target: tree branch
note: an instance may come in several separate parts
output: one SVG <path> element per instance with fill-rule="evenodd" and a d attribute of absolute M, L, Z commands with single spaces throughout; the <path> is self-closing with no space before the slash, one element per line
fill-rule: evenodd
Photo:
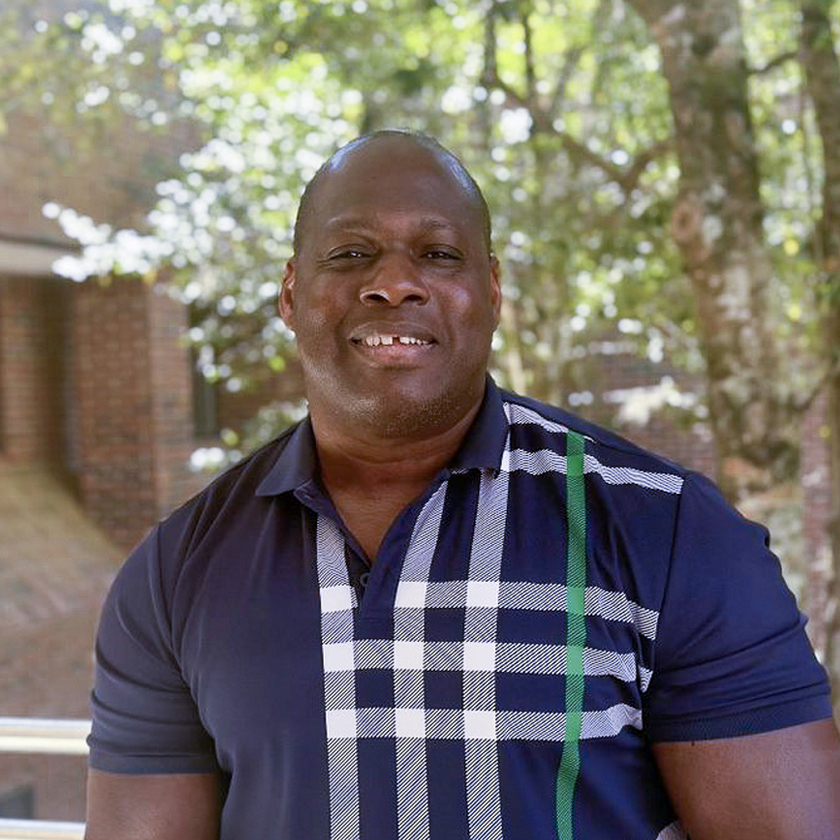
<path fill-rule="evenodd" d="M 565 100 L 567 86 L 574 72 L 577 68 L 586 47 L 583 43 L 567 50 L 563 67 L 559 74 L 548 110 L 552 121 L 558 116 Z M 603 21 L 611 5 L 611 0 L 601 0 L 593 16 L 593 27 L 598 27 Z"/>
<path fill-rule="evenodd" d="M 531 31 L 526 12 L 522 16 L 522 22 L 525 33 L 527 94 L 522 94 L 502 79 L 498 71 L 496 52 L 497 47 L 496 26 L 497 3 L 492 0 L 484 20 L 484 67 L 481 77 L 481 84 L 489 90 L 494 88 L 502 91 L 506 95 L 507 105 L 526 109 L 532 117 L 535 127 L 544 128 L 545 122 L 538 117 L 540 110 L 536 101 L 535 74 L 531 49 Z"/>
<path fill-rule="evenodd" d="M 523 29 L 524 51 L 526 83 L 526 87 L 528 100 L 532 104 L 534 108 L 538 107 L 537 102 L 536 74 L 535 70 L 532 37 L 532 29 L 530 21 L 530 8 L 523 5 L 521 16 L 521 22 Z"/>
<path fill-rule="evenodd" d="M 536 131 L 557 138 L 572 161 L 579 166 L 585 164 L 598 169 L 619 186 L 625 194 L 629 194 L 637 185 L 644 171 L 651 162 L 673 148 L 673 138 L 668 138 L 654 143 L 637 154 L 627 166 L 623 167 L 598 154 L 567 132 L 556 129 L 549 113 L 529 101 L 497 75 L 485 70 L 481 78 L 485 87 L 501 90 L 506 96 L 506 106 L 527 109 L 532 119 Z"/>
<path fill-rule="evenodd" d="M 761 67 L 748 69 L 748 74 L 752 76 L 759 76 L 768 74 L 780 66 L 790 61 L 798 58 L 798 51 L 791 50 L 780 54 L 776 56 Z"/>
<path fill-rule="evenodd" d="M 807 411 L 833 378 L 840 376 L 840 358 L 836 358 L 834 362 L 827 365 L 814 386 L 808 393 L 798 399 L 792 398 L 790 404 L 794 413 L 801 414 Z"/>
<path fill-rule="evenodd" d="M 532 31 L 527 10 L 522 11 L 521 20 L 524 31 L 527 94 L 523 94 L 500 77 L 496 56 L 497 41 L 495 28 L 497 7 L 495 0 L 489 7 L 484 20 L 484 68 L 480 80 L 488 90 L 497 89 L 504 93 L 507 107 L 525 109 L 532 118 L 534 132 L 556 137 L 571 160 L 576 166 L 588 165 L 601 171 L 608 179 L 617 183 L 627 196 L 637 185 L 644 171 L 652 161 L 672 148 L 673 142 L 671 138 L 657 142 L 638 153 L 626 167 L 622 167 L 593 151 L 570 134 L 555 127 L 552 112 L 540 107 L 536 87 L 536 75 L 532 45 Z M 564 72 L 570 76 L 579 58 L 578 48 L 569 52 Z M 601 15 L 609 5 L 610 0 L 602 0 L 598 7 Z M 555 90 L 555 99 L 559 94 L 562 99 L 565 82 Z"/>
<path fill-rule="evenodd" d="M 550 101 L 549 110 L 552 119 L 559 115 L 565 101 L 568 84 L 579 63 L 585 49 L 583 45 L 577 45 L 566 52 L 565 59 L 563 67 L 558 76 L 558 80 Z"/>
<path fill-rule="evenodd" d="M 564 131 L 558 131 L 552 127 L 553 133 L 558 137 L 564 149 L 572 160 L 578 164 L 585 163 L 602 171 L 607 177 L 620 185 L 623 179 L 624 171 L 621 167 L 604 158 Z"/>
<path fill-rule="evenodd" d="M 497 47 L 496 28 L 496 4 L 495 0 L 490 1 L 484 20 L 484 66 L 481 76 L 481 81 L 485 88 L 490 89 L 499 79 L 496 51 Z"/>
<path fill-rule="evenodd" d="M 494 63 L 492 67 L 486 61 L 484 70 L 482 74 L 481 81 L 485 88 L 489 90 L 494 88 L 502 91 L 506 97 L 506 105 L 509 107 L 523 108 L 529 111 L 535 124 L 539 122 L 543 128 L 545 123 L 538 118 L 538 113 L 540 109 L 532 107 L 532 103 L 514 88 L 506 82 L 499 76 Z"/>
<path fill-rule="evenodd" d="M 626 195 L 635 189 L 644 171 L 652 161 L 671 150 L 673 143 L 672 137 L 654 143 L 637 154 L 627 166 L 621 167 L 594 152 L 567 133 L 554 130 L 554 134 L 559 138 L 564 148 L 572 159 L 580 163 L 584 162 L 602 171 L 608 178 L 616 183 Z"/>
<path fill-rule="evenodd" d="M 623 190 L 628 193 L 634 189 L 648 165 L 661 156 L 672 150 L 674 146 L 673 138 L 668 138 L 658 141 L 636 155 L 624 172 L 623 180 L 621 184 Z"/>

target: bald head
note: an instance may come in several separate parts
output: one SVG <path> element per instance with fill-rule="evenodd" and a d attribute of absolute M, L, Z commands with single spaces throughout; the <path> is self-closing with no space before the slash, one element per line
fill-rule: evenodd
<path fill-rule="evenodd" d="M 316 437 L 327 429 L 340 436 L 371 440 L 427 440 L 460 427 L 481 404 L 493 333 L 498 323 L 501 300 L 498 262 L 489 249 L 489 216 L 480 192 L 458 159 L 427 137 L 389 131 L 361 138 L 333 155 L 309 185 L 298 215 L 296 252 L 285 268 L 279 301 L 280 314 L 294 332 Z"/>
<path fill-rule="evenodd" d="M 351 141 L 336 151 L 319 169 L 307 185 L 301 198 L 295 223 L 293 244 L 296 255 L 300 250 L 306 227 L 312 216 L 312 211 L 320 186 L 334 173 L 339 171 L 360 150 L 371 151 L 377 146 L 381 146 L 383 155 L 389 154 L 388 145 L 392 149 L 403 144 L 424 150 L 446 170 L 463 191 L 475 204 L 481 219 L 482 230 L 488 254 L 491 250 L 491 223 L 489 210 L 481 190 L 459 158 L 444 147 L 433 137 L 420 133 L 391 129 L 386 129 L 364 135 Z"/>

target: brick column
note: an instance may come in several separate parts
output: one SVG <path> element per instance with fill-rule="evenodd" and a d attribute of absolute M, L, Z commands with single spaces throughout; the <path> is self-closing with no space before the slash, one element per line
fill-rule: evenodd
<path fill-rule="evenodd" d="M 186 306 L 164 293 L 163 287 L 155 287 L 149 296 L 150 377 L 152 385 L 152 419 L 155 432 L 154 440 L 156 493 L 159 515 L 164 515 L 207 482 L 207 475 L 193 475 L 188 468 L 189 456 L 195 446 L 193 413 L 191 359 L 189 351 L 183 342 L 184 334 L 188 326 L 188 314 Z"/>
<path fill-rule="evenodd" d="M 182 498 L 192 431 L 188 353 L 179 340 L 186 318 L 185 308 L 155 288 L 135 279 L 116 279 L 107 287 L 90 280 L 75 289 L 72 342 L 74 379 L 77 403 L 76 444 L 80 493 L 87 511 L 117 544 L 127 549 L 136 543 L 154 522 Z"/>

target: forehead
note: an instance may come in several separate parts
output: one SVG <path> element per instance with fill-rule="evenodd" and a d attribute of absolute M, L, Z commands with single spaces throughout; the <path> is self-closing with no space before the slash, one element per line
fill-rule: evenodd
<path fill-rule="evenodd" d="M 448 223 L 480 236 L 482 232 L 482 216 L 479 200 L 456 165 L 444 155 L 405 138 L 378 138 L 336 157 L 331 168 L 323 174 L 313 193 L 306 227 L 312 232 L 340 226 L 343 219 L 379 221 L 390 219 L 420 218 Z"/>

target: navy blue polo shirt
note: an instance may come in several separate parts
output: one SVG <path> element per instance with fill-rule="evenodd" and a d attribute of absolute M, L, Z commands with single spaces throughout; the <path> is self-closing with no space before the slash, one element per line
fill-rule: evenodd
<path fill-rule="evenodd" d="M 665 795 L 649 746 L 652 741 L 732 737 L 776 729 L 831 715 L 827 682 L 802 630 L 804 623 L 767 546 L 767 532 L 730 509 L 711 483 L 560 410 L 497 389 L 489 379 L 483 406 L 456 458 L 393 523 L 371 568 L 320 485 L 311 425 L 304 421 L 230 470 L 158 525 L 123 565 L 105 604 L 98 635 L 90 764 L 103 771 L 129 774 L 220 772 L 226 784 L 221 840 L 417 840 L 557 838 L 676 840 L 685 836 Z"/>

